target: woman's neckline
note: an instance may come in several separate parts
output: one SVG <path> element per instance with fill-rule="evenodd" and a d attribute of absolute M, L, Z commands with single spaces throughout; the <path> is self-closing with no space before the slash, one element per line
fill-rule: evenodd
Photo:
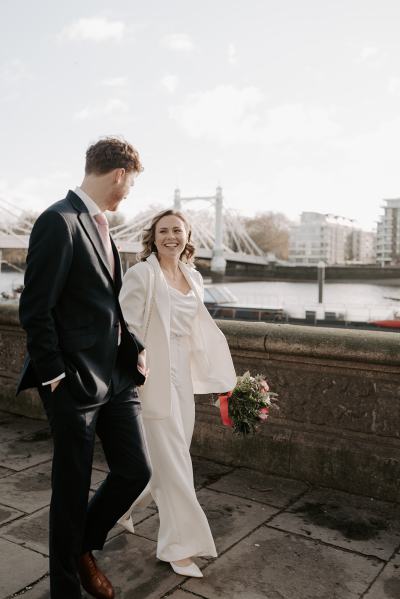
<path fill-rule="evenodd" d="M 171 289 L 175 291 L 181 295 L 185 297 L 189 296 L 193 291 L 190 287 L 189 291 L 186 293 L 185 293 L 174 287 L 168 284 L 169 289 Z"/>

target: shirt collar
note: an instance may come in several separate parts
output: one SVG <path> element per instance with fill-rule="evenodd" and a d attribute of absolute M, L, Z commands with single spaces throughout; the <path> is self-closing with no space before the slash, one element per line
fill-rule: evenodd
<path fill-rule="evenodd" d="M 89 213 L 92 217 L 102 212 L 99 207 L 93 199 L 84 191 L 78 186 L 74 190 L 76 195 L 82 200 L 86 207 Z"/>

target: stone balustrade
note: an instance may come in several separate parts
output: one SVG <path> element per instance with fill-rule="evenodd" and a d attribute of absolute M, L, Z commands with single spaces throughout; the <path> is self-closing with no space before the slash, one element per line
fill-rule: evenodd
<path fill-rule="evenodd" d="M 341 490 L 391 501 L 400 501 L 400 337 L 396 333 L 322 328 L 278 324 L 219 321 L 219 325 L 227 337 L 232 353 L 237 372 L 241 374 L 247 370 L 266 374 L 272 390 L 278 392 L 280 409 L 254 436 L 243 439 L 221 424 L 218 411 L 206 396 L 197 398 L 197 417 L 192 449 L 194 454 L 236 466 L 244 466 Z M 14 389 L 24 356 L 25 335 L 19 325 L 16 306 L 3 304 L 0 308 L 0 409 L 36 417 L 44 417 L 36 392 L 26 392 L 15 398 Z"/>

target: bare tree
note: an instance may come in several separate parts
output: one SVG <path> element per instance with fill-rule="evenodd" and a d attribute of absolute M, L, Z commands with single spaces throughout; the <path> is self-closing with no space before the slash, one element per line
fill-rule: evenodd
<path fill-rule="evenodd" d="M 109 225 L 109 229 L 125 223 L 126 222 L 126 218 L 124 214 L 120 212 L 106 212 L 106 217 Z"/>
<path fill-rule="evenodd" d="M 278 258 L 287 259 L 288 255 L 289 241 L 289 229 L 292 222 L 282 213 L 278 213 L 270 212 L 259 212 L 253 217 L 246 217 L 244 220 L 247 232 L 258 246 L 265 252 L 273 252 Z"/>
<path fill-rule="evenodd" d="M 30 210 L 23 210 L 20 215 L 16 221 L 11 228 L 18 234 L 24 232 L 29 231 L 32 227 L 39 215 L 39 212 Z"/>

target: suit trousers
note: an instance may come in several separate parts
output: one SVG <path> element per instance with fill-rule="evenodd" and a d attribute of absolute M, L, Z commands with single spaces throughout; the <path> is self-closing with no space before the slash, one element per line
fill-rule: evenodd
<path fill-rule="evenodd" d="M 51 599 L 81 599 L 81 593 L 77 564 L 79 556 L 92 549 L 102 549 L 109 531 L 147 485 L 151 472 L 143 432 L 140 403 L 135 386 L 122 379 L 116 366 L 108 395 L 102 405 L 84 406 L 70 392 L 67 379 L 63 379 L 52 394 L 50 386 L 42 386 L 39 390 L 48 418 L 53 438 L 54 446 L 52 469 L 52 494 L 50 508 L 50 581 Z M 101 441 L 109 469 L 108 475 L 88 504 L 95 438 L 96 432 Z"/>

